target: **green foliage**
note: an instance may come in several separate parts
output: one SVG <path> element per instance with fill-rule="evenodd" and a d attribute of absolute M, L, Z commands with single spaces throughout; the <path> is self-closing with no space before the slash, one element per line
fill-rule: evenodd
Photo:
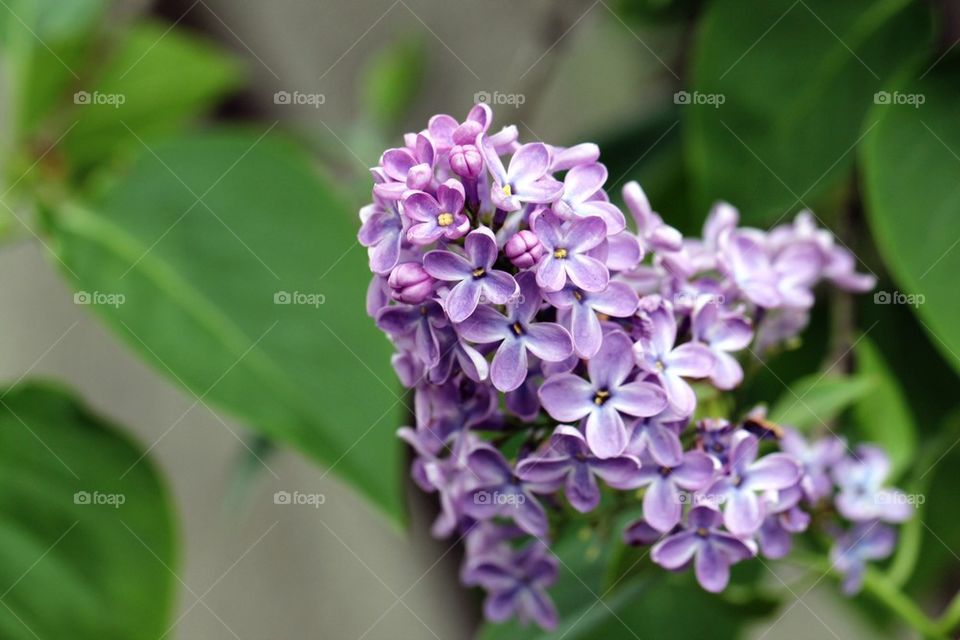
<path fill-rule="evenodd" d="M 389 131 L 398 125 L 409 110 L 419 92 L 422 82 L 427 52 L 423 39 L 419 36 L 403 38 L 390 44 L 369 59 L 361 78 L 362 104 L 369 118 L 384 131 Z"/>
<path fill-rule="evenodd" d="M 812 374 L 793 384 L 789 390 L 782 394 L 771 410 L 769 416 L 772 421 L 806 431 L 827 425 L 845 409 L 868 394 L 875 387 L 876 381 L 866 376 L 847 376 Z"/>
<path fill-rule="evenodd" d="M 75 640 L 154 640 L 168 630 L 173 603 L 173 573 L 176 569 L 174 522 L 166 490 L 142 449 L 78 404 L 67 392 L 47 385 L 29 384 L 6 390 L 0 397 L 0 579 L 5 589 L 0 610 L 0 636 L 8 640 L 34 640 L 38 638 L 69 638 Z"/>
<path fill-rule="evenodd" d="M 740 206 L 748 223 L 769 223 L 810 204 L 847 177 L 856 154 L 852 151 L 862 136 L 861 123 L 883 81 L 930 38 L 928 11 L 922 4 L 903 0 L 808 1 L 778 0 L 752 3 L 747 11 L 740 0 L 719 0 L 711 4 L 700 22 L 689 91 L 709 96 L 722 96 L 722 105 L 690 104 L 684 107 L 687 162 L 698 208 L 703 211 L 713 200 L 724 199 Z"/>
<path fill-rule="evenodd" d="M 270 137 L 221 131 L 172 140 L 154 147 L 100 197 L 84 206 L 66 206 L 52 216 L 58 256 L 77 277 L 73 284 L 82 291 L 123 294 L 126 304 L 94 306 L 103 318 L 135 351 L 198 396 L 231 412 L 268 437 L 287 442 L 337 472 L 395 519 L 401 517 L 399 446 L 394 434 L 404 403 L 396 391 L 388 343 L 365 314 L 364 297 L 368 280 L 365 251 L 356 243 L 354 213 L 296 149 Z"/>
<path fill-rule="evenodd" d="M 957 248 L 960 231 L 960 192 L 957 188 L 960 171 L 960 131 L 956 125 L 956 82 L 958 62 L 943 60 L 922 78 L 901 89 L 901 94 L 923 96 L 924 103 L 916 108 L 906 104 L 884 104 L 875 106 L 868 120 L 878 122 L 862 146 L 863 183 L 870 225 L 878 247 L 903 293 L 914 297 L 895 300 L 891 291 L 888 302 L 905 302 L 911 305 L 934 345 L 956 371 L 960 373 L 960 299 L 957 295 L 956 275 L 960 269 L 960 253 Z"/>

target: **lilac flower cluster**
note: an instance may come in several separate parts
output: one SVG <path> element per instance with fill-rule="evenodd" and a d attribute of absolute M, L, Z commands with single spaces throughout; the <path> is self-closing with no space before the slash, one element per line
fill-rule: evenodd
<path fill-rule="evenodd" d="M 491 108 L 480 103 L 461 122 L 446 114 L 432 117 L 426 130 L 405 135 L 404 146 L 386 151 L 373 171 L 373 202 L 361 210 L 360 241 L 368 250 L 373 279 L 368 294 L 368 311 L 397 348 L 392 362 L 403 384 L 414 391 L 416 424 L 398 433 L 417 452 L 411 473 L 420 487 L 439 496 L 441 511 L 432 529 L 436 536 L 461 535 L 467 548 L 461 581 L 486 590 L 485 615 L 494 622 L 514 617 L 551 629 L 558 616 L 546 592 L 559 570 L 550 548 L 551 534 L 570 512 L 606 514 L 603 485 L 633 501 L 641 489 L 643 517 L 624 532 L 628 543 L 653 543 L 653 561 L 672 571 L 692 565 L 699 583 L 712 592 L 726 587 L 730 565 L 759 554 L 774 558 L 787 554 L 792 535 L 806 530 L 813 510 L 835 511 L 855 525 L 839 534 L 834 560 L 849 576 L 847 589 L 855 589 L 865 561 L 885 556 L 893 543 L 889 524 L 910 516 L 900 493 L 882 486 L 889 467 L 882 451 L 870 447 L 853 452 L 834 436 L 810 444 L 789 429 L 778 439 L 720 418 L 698 416 L 698 394 L 735 389 L 745 376 L 737 355 L 760 352 L 795 336 L 806 324 L 815 286 L 824 280 L 850 291 L 870 290 L 873 278 L 855 273 L 853 256 L 806 213 L 769 232 L 739 226 L 737 209 L 718 203 L 709 214 L 701 238 L 685 238 L 654 212 L 638 183 L 627 183 L 622 194 L 633 225 L 603 190 L 608 177 L 596 145 L 588 143 L 565 148 L 537 142 L 522 144 L 513 125 L 493 133 Z"/>

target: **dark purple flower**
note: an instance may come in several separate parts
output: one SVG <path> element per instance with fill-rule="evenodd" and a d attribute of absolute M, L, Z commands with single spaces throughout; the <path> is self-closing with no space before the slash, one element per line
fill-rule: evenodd
<path fill-rule="evenodd" d="M 666 391 L 671 406 L 681 415 L 691 415 L 696 407 L 696 396 L 692 388 L 684 378 L 700 378 L 708 376 L 712 372 L 715 360 L 709 348 L 701 343 L 691 342 L 676 346 L 677 328 L 671 306 L 657 296 L 651 296 L 641 302 L 641 317 L 643 321 L 643 334 L 633 348 L 637 363 L 642 370 L 656 377 Z"/>
<path fill-rule="evenodd" d="M 520 269 L 526 269 L 535 265 L 540 259 L 544 252 L 544 248 L 535 234 L 529 230 L 522 230 L 511 236 L 504 246 L 504 253 L 514 266 Z"/>
<path fill-rule="evenodd" d="M 574 285 L 583 290 L 596 292 L 605 289 L 609 281 L 609 273 L 604 263 L 588 253 L 594 250 L 606 239 L 606 225 L 600 218 L 593 217 L 574 220 L 564 231 L 559 219 L 549 212 L 544 212 L 533 220 L 533 229 L 544 248 L 544 255 L 539 264 L 537 271 L 537 283 L 547 291 L 558 291 L 564 287 L 568 278 Z"/>
<path fill-rule="evenodd" d="M 810 522 L 810 515 L 797 506 L 802 495 L 802 491 L 798 485 L 785 490 L 770 492 L 766 497 L 765 511 L 767 514 L 758 532 L 758 539 L 761 553 L 767 558 L 778 559 L 786 556 L 790 551 L 792 544 L 792 536 L 806 530 Z"/>
<path fill-rule="evenodd" d="M 754 556 L 753 550 L 736 537 L 720 530 L 721 515 L 710 507 L 696 506 L 689 512 L 685 529 L 669 536 L 656 544 L 651 551 L 651 557 L 653 561 L 670 570 L 680 569 L 693 560 L 697 580 L 704 589 L 711 592 L 721 592 L 729 582 L 729 569 L 730 565 Z"/>
<path fill-rule="evenodd" d="M 665 535 L 653 527 L 642 518 L 627 525 L 622 533 L 622 539 L 625 544 L 636 546 L 646 546 L 655 543 Z"/>
<path fill-rule="evenodd" d="M 707 344 L 714 357 L 714 366 L 710 376 L 711 382 L 718 388 L 724 390 L 732 389 L 739 385 L 743 378 L 743 370 L 740 364 L 730 353 L 744 349 L 749 345 L 753 335 L 751 323 L 740 313 L 727 311 L 723 311 L 718 303 L 705 299 L 698 304 L 693 313 L 692 326 L 694 340 Z"/>
<path fill-rule="evenodd" d="M 419 245 L 431 244 L 442 238 L 453 240 L 463 236 L 470 228 L 470 220 L 463 212 L 465 197 L 463 187 L 457 180 L 449 180 L 437 187 L 437 199 L 423 191 L 415 191 L 407 194 L 403 201 L 403 211 L 413 223 L 407 231 L 407 237 L 410 242 Z"/>
<path fill-rule="evenodd" d="M 521 528 L 529 534 L 540 537 L 547 534 L 548 526 L 547 515 L 533 493 L 534 485 L 520 480 L 501 453 L 490 445 L 480 445 L 470 453 L 467 459 L 467 467 L 474 477 L 472 490 L 463 498 L 463 509 L 466 514 L 481 520 L 488 520 L 494 517 L 501 517 L 511 519 Z"/>
<path fill-rule="evenodd" d="M 557 292 L 547 292 L 545 296 L 549 302 L 559 309 L 569 311 L 569 327 L 575 350 L 581 358 L 591 358 L 599 351 L 603 337 L 600 315 L 619 318 L 631 317 L 636 311 L 639 301 L 637 294 L 627 285 L 621 282 L 610 282 L 604 291 L 591 292 L 569 286 Z"/>
<path fill-rule="evenodd" d="M 500 343 L 491 365 L 491 380 L 496 388 L 502 391 L 511 391 L 519 387 L 527 376 L 528 365 L 527 350 L 542 360 L 550 362 L 561 361 L 571 355 L 573 349 L 570 334 L 557 323 L 533 322 L 543 298 L 531 272 L 523 272 L 516 278 L 521 292 L 518 299 L 507 303 L 507 317 L 488 306 L 478 307 L 475 313 L 456 327 L 461 336 L 473 342 L 483 344 Z"/>
<path fill-rule="evenodd" d="M 841 588 L 846 595 L 854 595 L 860 590 L 867 561 L 873 561 L 885 559 L 892 553 L 896 542 L 896 533 L 891 527 L 881 524 L 877 521 L 860 522 L 839 537 L 830 551 L 830 559 L 833 567 L 844 576 Z"/>
<path fill-rule="evenodd" d="M 688 500 L 688 496 L 683 491 L 697 491 L 705 488 L 712 482 L 715 475 L 714 461 L 703 452 L 691 451 L 683 455 L 680 463 L 676 465 L 659 465 L 651 458 L 645 458 L 642 462 L 642 468 L 637 477 L 637 486 L 646 486 L 643 501 L 643 514 L 645 521 L 660 532 L 670 532 L 681 520 L 683 506 Z"/>
<path fill-rule="evenodd" d="M 475 311 L 479 303 L 504 304 L 520 292 L 515 278 L 506 272 L 492 269 L 498 255 L 498 250 L 494 234 L 484 227 L 473 231 L 467 237 L 464 244 L 466 258 L 449 250 L 434 250 L 424 255 L 424 268 L 428 274 L 440 280 L 456 283 L 444 299 L 444 305 L 450 319 L 455 323 L 464 321 Z"/>
<path fill-rule="evenodd" d="M 652 383 L 640 381 L 626 382 L 634 368 L 630 349 L 631 341 L 623 332 L 615 331 L 605 335 L 600 351 L 586 363 L 589 381 L 571 373 L 558 374 L 547 379 L 540 390 L 541 402 L 548 413 L 557 421 L 568 422 L 585 419 L 586 440 L 594 454 L 602 458 L 619 457 L 627 446 L 629 436 L 622 415 L 642 417 L 658 414 L 666 407 L 666 398 L 662 389 Z"/>
<path fill-rule="evenodd" d="M 509 168 L 504 168 L 497 151 L 491 142 L 484 134 L 477 136 L 476 144 L 483 154 L 487 168 L 493 179 L 491 190 L 491 199 L 497 208 L 507 211 L 518 211 L 523 203 L 533 203 L 538 204 L 552 202 L 563 192 L 563 184 L 549 176 L 550 154 L 548 148 L 543 143 L 531 143 L 523 145 L 515 152 L 509 163 Z"/>
<path fill-rule="evenodd" d="M 602 188 L 608 176 L 605 165 L 597 164 L 575 166 L 569 170 L 564 178 L 564 190 L 561 197 L 553 206 L 553 211 L 562 218 L 569 220 L 579 218 L 599 217 L 606 224 L 607 234 L 612 235 L 623 231 L 625 227 L 625 219 L 623 214 L 616 206 L 605 200 L 596 199 L 597 194 L 602 192 Z"/>
<path fill-rule="evenodd" d="M 585 513 L 593 510 L 600 503 L 600 491 L 595 477 L 600 477 L 608 484 L 616 488 L 624 488 L 632 484 L 640 470 L 639 460 L 630 456 L 610 458 L 599 458 L 591 454 L 583 434 L 572 426 L 560 425 L 551 436 L 550 449 L 541 456 L 531 456 L 518 463 L 517 476 L 524 480 L 548 485 L 564 479 L 566 496 L 572 506 L 579 511 Z"/>
<path fill-rule="evenodd" d="M 914 509 L 912 502 L 907 495 L 897 489 L 883 486 L 891 471 L 889 458 L 881 448 L 871 445 L 859 445 L 854 456 L 845 457 L 833 466 L 833 478 L 840 490 L 834 501 L 840 514 L 853 521 L 879 520 L 892 523 L 904 522 L 912 517 Z"/>
<path fill-rule="evenodd" d="M 426 272 L 421 264 L 416 262 L 408 262 L 397 265 L 392 271 L 388 279 L 388 284 L 391 289 L 391 297 L 395 300 L 409 304 L 419 304 L 431 296 L 433 292 L 433 287 L 436 281 Z"/>
<path fill-rule="evenodd" d="M 757 460 L 759 442 L 755 435 L 742 431 L 735 435 L 731 450 L 728 473 L 713 484 L 707 491 L 710 500 L 724 503 L 724 525 L 733 533 L 740 536 L 749 536 L 754 534 L 762 524 L 765 515 L 764 504 L 757 493 L 772 490 L 783 490 L 797 484 L 803 471 L 795 459 L 784 453 L 772 453 Z"/>
<path fill-rule="evenodd" d="M 545 589 L 556 580 L 558 569 L 557 562 L 547 547 L 539 541 L 534 541 L 516 553 L 503 553 L 493 556 L 471 568 L 467 577 L 469 581 L 484 587 L 488 592 L 484 605 L 484 616 L 492 622 L 502 622 L 514 616 L 524 625 L 532 621 L 548 631 L 557 626 L 557 612 Z"/>
<path fill-rule="evenodd" d="M 395 338 L 412 338 L 418 356 L 425 365 L 432 367 L 436 365 L 440 358 L 439 341 L 437 329 L 447 324 L 447 317 L 440 305 L 434 301 L 427 301 L 419 305 L 397 305 L 383 308 L 377 315 L 376 322 L 379 328 Z"/>

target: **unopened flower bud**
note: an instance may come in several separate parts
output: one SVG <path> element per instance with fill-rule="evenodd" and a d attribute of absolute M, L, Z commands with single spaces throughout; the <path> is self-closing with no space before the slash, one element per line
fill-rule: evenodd
<path fill-rule="evenodd" d="M 401 263 L 393 269 L 388 278 L 388 284 L 391 290 L 391 297 L 395 300 L 409 304 L 418 304 L 427 299 L 432 293 L 435 279 L 429 275 L 419 263 L 413 262 Z"/>
<path fill-rule="evenodd" d="M 505 254 L 514 266 L 522 269 L 531 267 L 537 263 L 543 254 L 544 250 L 537 236 L 531 230 L 521 230 L 509 239 L 504 248 Z"/>
<path fill-rule="evenodd" d="M 456 145 L 451 148 L 449 160 L 452 170 L 459 176 L 466 179 L 476 179 L 481 175 L 483 168 L 482 156 L 476 146 L 472 144 Z"/>

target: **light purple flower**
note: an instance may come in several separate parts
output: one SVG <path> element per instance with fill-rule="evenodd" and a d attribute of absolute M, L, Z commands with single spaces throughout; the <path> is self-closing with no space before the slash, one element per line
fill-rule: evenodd
<path fill-rule="evenodd" d="M 835 499 L 836 506 L 841 515 L 853 521 L 879 520 L 892 523 L 904 522 L 912 517 L 914 508 L 909 496 L 897 489 L 884 487 L 884 483 L 890 474 L 891 470 L 889 458 L 881 448 L 871 445 L 859 445 L 855 451 L 855 457 L 851 456 L 845 457 L 833 466 L 833 478 L 839 488 L 839 492 Z"/>
<path fill-rule="evenodd" d="M 505 169 L 494 146 L 486 136 L 482 134 L 477 137 L 476 145 L 483 154 L 487 168 L 493 179 L 491 190 L 491 198 L 495 206 L 505 211 L 518 211 L 523 203 L 531 203 L 540 204 L 554 201 L 563 192 L 563 184 L 549 176 L 550 156 L 549 149 L 543 143 L 531 143 L 523 145 L 515 152 L 510 161 L 509 168 Z"/>
<path fill-rule="evenodd" d="M 709 497 L 723 503 L 723 514 L 725 527 L 737 536 L 751 536 L 759 529 L 765 516 L 765 506 L 758 494 L 765 491 L 786 489 L 798 483 L 802 470 L 798 462 L 786 453 L 773 453 L 757 459 L 759 442 L 755 435 L 743 431 L 736 433 L 730 455 L 728 474 L 716 481 L 707 491 Z"/>
<path fill-rule="evenodd" d="M 481 103 L 473 106 L 462 124 L 451 116 L 444 114 L 439 114 L 430 118 L 428 125 L 428 134 L 438 151 L 443 152 L 449 151 L 454 145 L 472 144 L 478 135 L 487 131 L 492 123 L 493 117 L 492 111 L 488 105 Z"/>
<path fill-rule="evenodd" d="M 448 180 L 437 188 L 437 199 L 423 191 L 415 191 L 406 195 L 403 201 L 403 211 L 413 223 L 407 231 L 407 240 L 418 245 L 425 245 L 433 243 L 441 239 L 454 240 L 466 234 L 470 226 L 469 218 L 463 214 L 465 198 L 463 187 L 457 180 Z"/>
<path fill-rule="evenodd" d="M 433 287 L 436 281 L 426 272 L 421 264 L 416 262 L 406 262 L 396 266 L 392 271 L 388 279 L 388 284 L 391 289 L 391 297 L 395 300 L 409 304 L 419 304 L 431 296 L 433 292 Z"/>
<path fill-rule="evenodd" d="M 377 315 L 376 322 L 378 327 L 395 338 L 413 338 L 417 355 L 423 363 L 429 367 L 435 366 L 440 359 L 439 342 L 437 330 L 447 324 L 447 318 L 439 304 L 433 301 L 428 301 L 418 305 L 397 305 L 383 308 Z"/>
<path fill-rule="evenodd" d="M 487 306 L 481 306 L 465 321 L 455 326 L 457 331 L 466 339 L 476 343 L 485 344 L 500 343 L 490 367 L 491 381 L 498 390 L 506 392 L 518 388 L 526 378 L 528 367 L 527 350 L 544 361 L 553 362 L 564 360 L 571 355 L 573 348 L 569 333 L 557 323 L 533 322 L 543 298 L 531 272 L 524 272 L 517 277 L 520 293 L 518 299 L 507 304 L 507 317 Z"/>
<path fill-rule="evenodd" d="M 464 244 L 466 258 L 449 250 L 435 250 L 425 254 L 423 266 L 426 272 L 435 278 L 449 282 L 456 282 L 444 299 L 444 305 L 450 320 L 456 323 L 464 321 L 473 314 L 480 302 L 491 304 L 503 304 L 519 293 L 519 288 L 513 276 L 506 272 L 492 269 L 498 255 L 498 250 L 494 234 L 485 228 L 473 230 L 467 237 Z"/>
<path fill-rule="evenodd" d="M 521 528 L 529 534 L 540 537 L 547 534 L 548 526 L 547 516 L 542 507 L 533 494 L 532 485 L 517 478 L 509 464 L 499 451 L 489 445 L 480 445 L 470 453 L 467 459 L 467 467 L 474 477 L 474 488 L 463 498 L 463 509 L 466 514 L 478 519 L 487 520 L 497 516 L 511 519 Z"/>
<path fill-rule="evenodd" d="M 658 415 L 637 419 L 630 428 L 631 433 L 626 452 L 631 455 L 652 457 L 655 462 L 659 465 L 671 466 L 680 464 L 682 460 L 683 448 L 678 435 L 686 424 L 685 416 L 679 416 L 668 407 Z"/>
<path fill-rule="evenodd" d="M 567 170 L 579 165 L 587 165 L 595 163 L 599 159 L 600 153 L 600 148 L 594 143 L 582 143 L 566 148 L 554 146 L 550 147 L 552 161 L 550 171 L 555 172 Z"/>
<path fill-rule="evenodd" d="M 526 269 L 535 265 L 540 259 L 543 254 L 544 250 L 543 246 L 535 234 L 529 230 L 521 230 L 511 236 L 504 246 L 504 253 L 514 266 L 520 269 Z"/>
<path fill-rule="evenodd" d="M 389 180 L 378 182 L 374 187 L 375 194 L 389 200 L 399 200 L 407 190 L 423 190 L 430 186 L 433 179 L 433 169 L 436 157 L 433 145 L 428 137 L 419 133 L 414 140 L 412 148 L 401 148 L 389 149 L 381 156 L 380 167 L 383 174 Z"/>
<path fill-rule="evenodd" d="M 779 306 L 782 302 L 777 275 L 761 239 L 741 231 L 732 234 L 724 245 L 720 260 L 727 272 L 743 295 L 752 302 L 761 307 L 770 308 Z"/>
<path fill-rule="evenodd" d="M 594 454 L 602 459 L 620 456 L 626 447 L 629 436 L 622 415 L 643 417 L 657 414 L 666 407 L 666 398 L 662 389 L 652 383 L 639 381 L 626 382 L 634 368 L 630 348 L 630 340 L 623 332 L 615 331 L 605 335 L 600 351 L 587 362 L 588 381 L 569 372 L 549 377 L 540 389 L 541 402 L 548 413 L 559 422 L 570 422 L 585 419 L 586 440 Z"/>
<path fill-rule="evenodd" d="M 545 296 L 549 302 L 559 309 L 569 313 L 569 327 L 575 350 L 581 358 L 591 358 L 600 350 L 603 337 L 600 315 L 619 318 L 631 317 L 636 311 L 639 301 L 637 294 L 627 285 L 621 282 L 610 282 L 604 291 L 590 292 L 569 285 L 558 292 L 547 292 Z"/>
<path fill-rule="evenodd" d="M 691 451 L 683 455 L 680 463 L 676 465 L 659 465 L 651 458 L 645 458 L 642 462 L 642 468 L 637 477 L 637 486 L 646 486 L 643 501 L 643 516 L 645 521 L 660 532 L 669 532 L 680 522 L 684 505 L 689 497 L 683 491 L 696 491 L 704 489 L 712 482 L 715 475 L 714 461 L 703 452 Z"/>
<path fill-rule="evenodd" d="M 646 251 L 677 251 L 681 249 L 683 238 L 679 231 L 663 222 L 662 218 L 652 210 L 648 198 L 640 186 L 636 181 L 630 181 L 623 187 L 622 194 L 628 209 L 633 216 L 637 226 L 638 234 Z"/>
<path fill-rule="evenodd" d="M 681 415 L 691 415 L 696 407 L 696 396 L 692 388 L 684 378 L 701 378 L 710 375 L 714 367 L 715 359 L 709 348 L 704 344 L 693 342 L 676 345 L 677 329 L 675 318 L 670 305 L 657 296 L 651 296 L 641 302 L 642 337 L 633 347 L 638 366 L 644 371 L 654 376 L 665 389 L 671 406 Z"/>
<path fill-rule="evenodd" d="M 558 291 L 564 287 L 568 279 L 576 286 L 583 290 L 597 292 L 605 289 L 609 281 L 609 272 L 603 262 L 589 254 L 606 239 L 606 225 L 600 218 L 593 217 L 574 220 L 565 230 L 558 218 L 549 212 L 544 212 L 533 220 L 533 229 L 544 248 L 544 254 L 537 268 L 537 283 L 547 291 Z"/>
<path fill-rule="evenodd" d="M 495 556 L 491 555 L 484 561 L 471 568 L 467 577 L 468 581 L 482 586 L 489 592 L 483 606 L 485 617 L 492 622 L 502 622 L 514 616 L 523 624 L 533 621 L 545 630 L 553 630 L 557 624 L 557 612 L 545 589 L 556 580 L 558 569 L 557 562 L 547 547 L 539 541 L 534 541 L 516 553 L 503 553 Z"/>
<path fill-rule="evenodd" d="M 368 249 L 369 268 L 376 274 L 387 274 L 397 265 L 400 256 L 403 232 L 403 220 L 400 212 L 395 202 L 375 198 L 375 202 L 366 206 L 360 212 L 362 225 L 358 234 L 358 241 Z"/>
<path fill-rule="evenodd" d="M 793 536 L 806 530 L 811 520 L 810 515 L 797 506 L 802 495 L 802 491 L 798 485 L 785 490 L 769 492 L 764 496 L 766 501 L 765 510 L 767 514 L 758 532 L 758 538 L 760 550 L 765 557 L 773 559 L 783 558 L 790 552 Z"/>
<path fill-rule="evenodd" d="M 753 336 L 751 323 L 740 313 L 724 311 L 717 302 L 704 299 L 698 304 L 693 313 L 692 325 L 693 339 L 707 345 L 714 357 L 714 366 L 710 376 L 711 381 L 718 389 L 727 390 L 737 387 L 743 379 L 743 370 L 740 364 L 730 353 L 742 350 L 748 346 Z"/>
<path fill-rule="evenodd" d="M 834 487 L 828 470 L 843 458 L 846 448 L 845 442 L 836 436 L 826 436 L 809 444 L 796 430 L 784 427 L 780 445 L 781 449 L 795 458 L 803 466 L 803 476 L 800 483 L 805 499 L 812 504 L 830 495 Z"/>
<path fill-rule="evenodd" d="M 572 506 L 579 511 L 585 513 L 593 510 L 600 503 L 600 491 L 595 477 L 600 477 L 611 486 L 622 489 L 633 484 L 640 470 L 639 460 L 630 456 L 610 458 L 599 458 L 591 454 L 583 434 L 572 426 L 560 425 L 551 436 L 550 449 L 543 456 L 531 456 L 518 463 L 517 476 L 524 480 L 548 485 L 564 479 L 566 496 Z"/>
<path fill-rule="evenodd" d="M 896 533 L 892 528 L 876 521 L 860 522 L 839 537 L 830 551 L 830 560 L 834 568 L 843 575 L 842 590 L 847 595 L 854 595 L 860 590 L 867 561 L 885 560 L 892 553 L 896 542 Z"/>
<path fill-rule="evenodd" d="M 624 215 L 616 206 L 605 200 L 595 198 L 601 191 L 608 176 L 606 166 L 598 164 L 573 166 L 564 177 L 564 190 L 560 198 L 553 206 L 553 211 L 562 218 L 567 220 L 579 218 L 598 217 L 606 224 L 608 236 L 624 231 L 626 225 Z"/>
<path fill-rule="evenodd" d="M 722 591 L 729 582 L 729 569 L 732 564 L 754 556 L 754 551 L 738 538 L 722 531 L 719 527 L 721 518 L 719 513 L 708 507 L 700 506 L 692 508 L 688 515 L 686 528 L 660 541 L 652 548 L 651 557 L 653 561 L 670 570 L 676 570 L 686 566 L 692 559 L 698 583 L 706 590 L 714 593 Z"/>

